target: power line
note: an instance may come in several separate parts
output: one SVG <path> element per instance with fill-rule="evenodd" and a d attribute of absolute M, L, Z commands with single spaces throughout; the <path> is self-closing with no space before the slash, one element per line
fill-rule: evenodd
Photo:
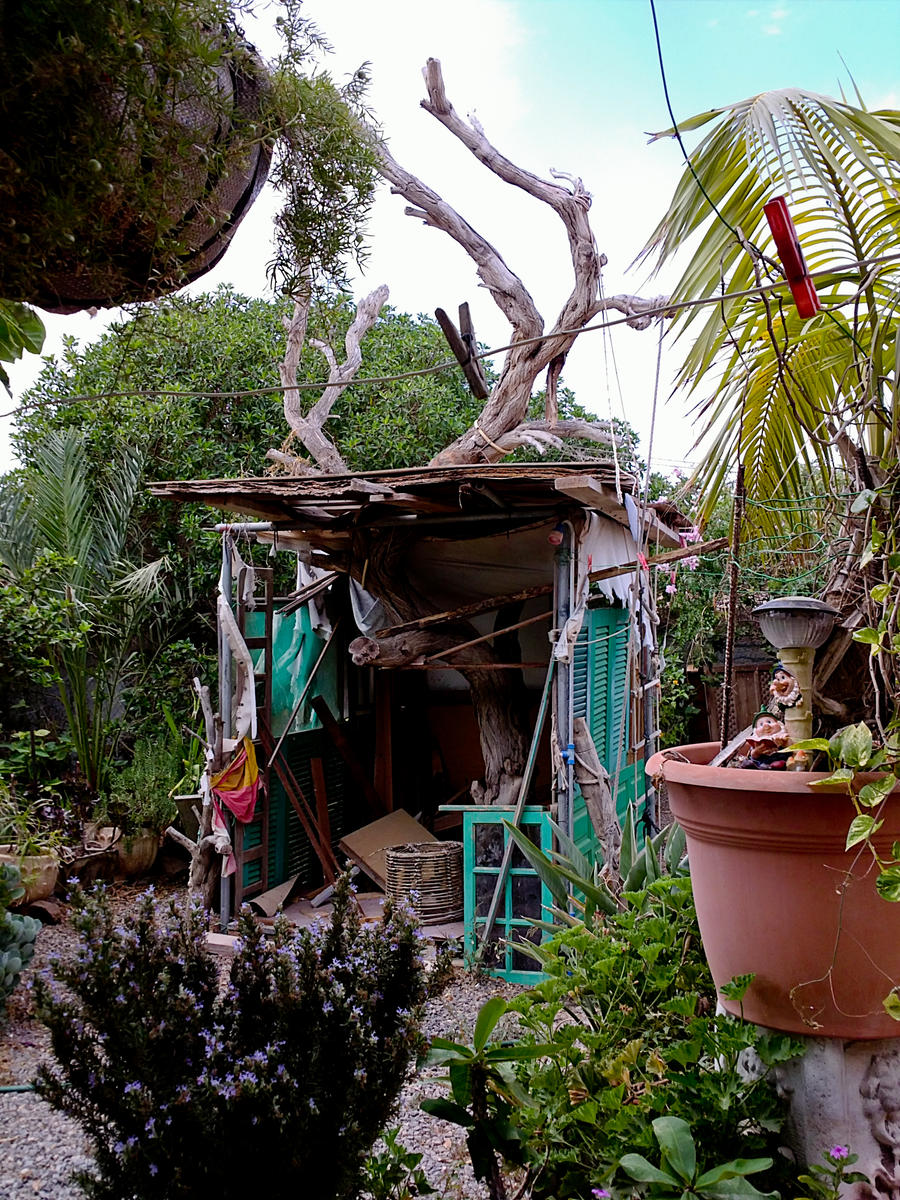
<path fill-rule="evenodd" d="M 483 360 L 517 347 L 607 329 L 632 322 L 638 318 L 661 316 L 669 317 L 682 310 L 721 304 L 725 300 L 759 297 L 789 286 L 782 280 L 774 283 L 758 285 L 744 290 L 688 301 L 666 302 L 618 318 L 570 329 L 558 329 L 529 338 L 525 338 L 481 352 L 472 357 Z M 240 399 L 261 395 L 280 394 L 286 391 L 323 391 L 329 385 L 326 381 L 311 383 L 299 383 L 291 386 L 275 385 L 254 389 L 225 391 L 146 388 L 84 394 L 57 398 L 45 404 L 20 404 L 0 415 L 0 419 L 11 417 L 22 409 L 31 410 L 98 400 L 134 397 L 150 397 Z M 438 373 L 445 370 L 458 368 L 456 358 L 430 366 L 388 376 L 356 378 L 344 386 L 354 387 L 397 382 Z M 811 278 L 831 279 L 857 271 L 861 266 L 875 266 L 900 261 L 900 252 L 871 259 L 862 259 L 833 268 L 812 273 Z"/>

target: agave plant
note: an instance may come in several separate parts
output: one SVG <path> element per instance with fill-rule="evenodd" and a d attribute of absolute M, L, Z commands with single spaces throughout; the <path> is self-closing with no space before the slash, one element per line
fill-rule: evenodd
<path fill-rule="evenodd" d="M 784 497 L 787 503 L 755 509 L 754 519 L 764 532 L 787 531 L 806 507 L 810 478 L 820 480 L 833 495 L 848 494 L 841 533 L 847 554 L 837 562 L 825 596 L 849 615 L 838 660 L 854 626 L 863 641 L 882 650 L 881 698 L 898 694 L 893 654 L 900 646 L 896 624 L 900 558 L 896 524 L 900 424 L 900 189 L 900 112 L 867 112 L 859 95 L 857 105 L 797 89 L 770 92 L 696 116 L 655 137 L 669 137 L 712 126 L 693 151 L 669 206 L 640 256 L 661 266 L 688 242 L 693 251 L 671 298 L 675 303 L 725 296 L 720 304 L 678 309 L 672 331 L 690 341 L 677 380 L 695 400 L 704 455 L 697 473 L 704 515 L 709 515 L 739 462 L 749 498 Z M 763 212 L 763 205 L 780 194 L 787 198 L 809 271 L 813 274 L 823 310 L 803 321 L 792 302 Z M 858 687 L 843 684 L 843 695 L 861 695 L 870 672 L 862 663 Z"/>
<path fill-rule="evenodd" d="M 126 535 L 141 476 L 141 458 L 132 448 L 121 448 L 113 457 L 103 480 L 94 480 L 81 433 L 72 430 L 50 433 L 33 458 L 33 464 L 0 487 L 0 575 L 15 583 L 39 561 L 52 570 L 53 586 L 68 602 L 72 637 L 56 638 L 44 648 L 54 669 L 79 767 L 89 787 L 98 792 L 105 783 L 116 734 L 110 728 L 114 706 L 120 702 L 137 663 L 134 648 L 136 631 L 147 620 L 149 608 L 161 597 L 165 559 L 136 568 L 126 560 Z"/>
<path fill-rule="evenodd" d="M 550 821 L 558 849 L 547 854 L 527 838 L 521 829 L 504 820 L 510 836 L 551 893 L 554 903 L 550 913 L 555 921 L 531 921 L 533 925 L 553 933 L 559 931 L 559 923 L 568 924 L 591 923 L 596 912 L 611 914 L 623 908 L 623 894 L 640 892 L 664 874 L 679 875 L 688 873 L 685 851 L 686 843 L 684 832 L 676 823 L 672 823 L 638 848 L 634 806 L 629 804 L 623 824 L 618 875 L 611 876 L 603 864 L 589 859 L 559 825 Z M 539 947 L 516 942 L 516 949 L 541 960 Z"/>

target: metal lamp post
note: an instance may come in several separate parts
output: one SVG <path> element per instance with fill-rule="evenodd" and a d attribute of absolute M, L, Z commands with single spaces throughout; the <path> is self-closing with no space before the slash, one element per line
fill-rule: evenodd
<path fill-rule="evenodd" d="M 752 612 L 758 618 L 763 635 L 778 650 L 783 667 L 796 678 L 800 691 L 800 696 L 796 704 L 784 711 L 784 723 L 793 742 L 809 739 L 812 735 L 812 667 L 815 650 L 825 642 L 839 614 L 838 610 L 820 600 L 801 596 L 787 596 L 768 601 L 756 607 Z"/>

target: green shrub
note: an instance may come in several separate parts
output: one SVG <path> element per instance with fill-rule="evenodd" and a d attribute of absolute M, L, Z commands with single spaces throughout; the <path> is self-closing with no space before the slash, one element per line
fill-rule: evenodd
<path fill-rule="evenodd" d="M 161 915 L 149 893 L 134 914 L 119 925 L 103 899 L 84 901 L 73 920 L 82 937 L 75 961 L 54 966 L 54 976 L 68 991 L 55 996 L 48 980 L 37 981 L 38 1011 L 50 1029 L 56 1064 L 41 1069 L 36 1088 L 51 1105 L 79 1121 L 95 1147 L 96 1171 L 78 1179 L 86 1194 L 99 1200 L 192 1200 L 205 1195 L 244 1200 L 263 1184 L 272 1196 L 302 1195 L 309 1200 L 343 1200 L 359 1193 L 365 1158 L 389 1117 L 418 1041 L 417 1014 L 424 997 L 424 979 L 412 917 L 386 904 L 384 924 L 361 929 L 346 878 L 337 889 L 332 924 L 300 931 L 280 922 L 269 941 L 250 916 L 241 919 L 241 941 L 226 989 L 220 992 L 215 964 L 205 950 L 204 915 L 196 908 L 180 916 L 172 903 Z"/>
<path fill-rule="evenodd" d="M 182 773 L 181 763 L 169 746 L 160 741 L 139 741 L 135 747 L 132 762 L 116 774 L 111 782 L 109 799 L 98 808 L 98 816 L 102 823 L 112 824 L 121 829 L 127 841 L 146 828 L 157 834 L 175 820 L 178 814 L 176 805 L 171 793 Z"/>
<path fill-rule="evenodd" d="M 41 927 L 40 922 L 28 916 L 7 912 L 8 907 L 24 894 L 20 881 L 20 873 L 17 866 L 0 862 L 0 1021 L 4 1019 L 7 1000 L 16 986 L 23 969 L 33 957 L 36 938 Z"/>
<path fill-rule="evenodd" d="M 702 1158 L 717 1161 L 776 1155 L 785 1109 L 763 1071 L 748 1075 L 738 1070 L 739 1060 L 753 1049 L 766 1067 L 801 1052 L 801 1044 L 785 1035 L 766 1035 L 750 1024 L 715 1012 L 715 991 L 702 951 L 689 878 L 656 880 L 644 893 L 627 895 L 628 907 L 592 928 L 580 926 L 564 931 L 545 946 L 544 970 L 551 976 L 512 1003 L 527 1030 L 524 1041 L 553 1046 L 552 1053 L 519 1066 L 519 1081 L 529 1097 L 515 1115 L 536 1170 L 533 1197 L 586 1196 L 598 1185 L 631 1185 L 616 1171 L 625 1153 L 656 1154 L 652 1121 L 663 1114 L 686 1120 Z"/>

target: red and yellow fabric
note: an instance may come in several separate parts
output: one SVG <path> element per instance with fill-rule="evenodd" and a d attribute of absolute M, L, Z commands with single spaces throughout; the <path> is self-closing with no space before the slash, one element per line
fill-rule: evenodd
<path fill-rule="evenodd" d="M 238 821 L 245 824 L 253 819 L 260 784 L 258 767 L 253 742 L 246 736 L 235 758 L 220 772 L 210 780 L 213 795 L 225 805 Z"/>

